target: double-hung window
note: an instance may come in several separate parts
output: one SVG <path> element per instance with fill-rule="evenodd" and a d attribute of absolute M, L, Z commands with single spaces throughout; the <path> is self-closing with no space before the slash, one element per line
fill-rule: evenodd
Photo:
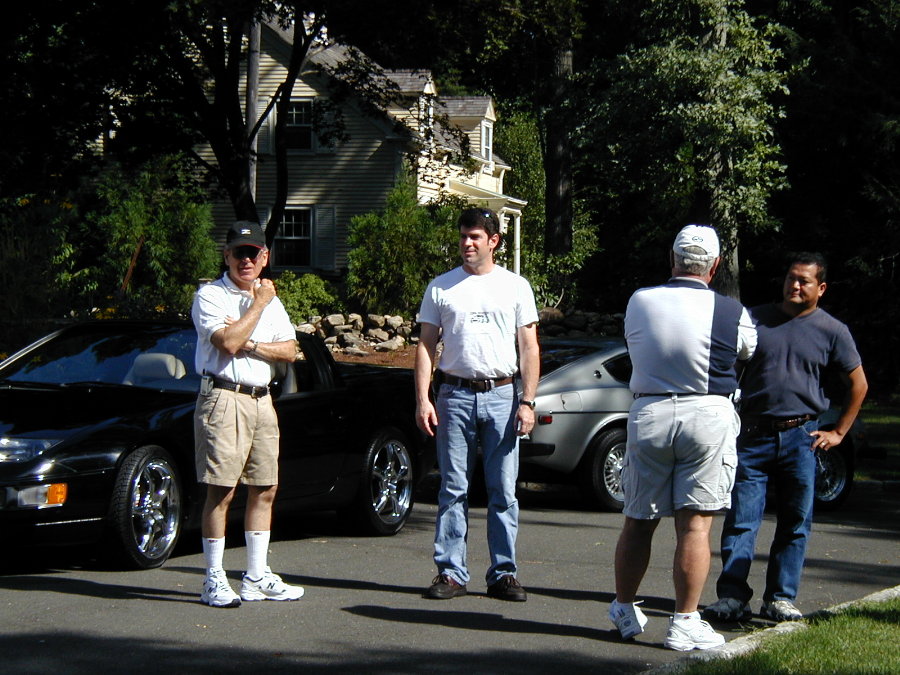
<path fill-rule="evenodd" d="M 279 267 L 312 267 L 312 257 L 313 210 L 309 208 L 291 208 L 285 209 L 281 225 L 274 241 L 273 250 L 273 265 Z"/>
<path fill-rule="evenodd" d="M 315 146 L 313 115 L 313 99 L 297 99 L 289 103 L 285 125 L 285 130 L 288 150 L 313 150 Z"/>
<path fill-rule="evenodd" d="M 272 266 L 281 269 L 318 269 L 332 271 L 336 269 L 335 252 L 335 212 L 332 206 L 287 206 L 285 210 L 279 230 L 275 237 L 272 249 Z"/>

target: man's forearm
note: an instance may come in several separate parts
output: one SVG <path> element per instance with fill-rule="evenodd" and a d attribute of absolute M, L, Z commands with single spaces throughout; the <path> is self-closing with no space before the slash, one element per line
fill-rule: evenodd
<path fill-rule="evenodd" d="M 867 380 L 861 366 L 847 374 L 846 379 L 849 383 L 849 387 L 842 406 L 841 413 L 835 426 L 835 432 L 843 436 L 848 433 L 860 410 L 868 389 Z"/>
<path fill-rule="evenodd" d="M 291 362 L 295 360 L 298 348 L 298 344 L 296 340 L 292 340 L 277 342 L 255 342 L 248 339 L 245 343 L 243 350 L 254 356 L 268 362 L 284 361 Z"/>

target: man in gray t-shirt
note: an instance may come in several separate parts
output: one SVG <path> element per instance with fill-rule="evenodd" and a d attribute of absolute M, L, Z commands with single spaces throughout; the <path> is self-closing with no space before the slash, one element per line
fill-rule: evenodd
<path fill-rule="evenodd" d="M 775 487 L 777 524 L 769 556 L 761 615 L 776 621 L 798 620 L 803 616 L 793 603 L 797 595 L 812 518 L 815 484 L 816 450 L 834 452 L 854 422 L 868 388 L 857 349 L 847 327 L 817 306 L 825 288 L 826 262 L 820 254 L 806 253 L 795 256 L 784 281 L 782 303 L 753 308 L 751 313 L 757 323 L 758 346 L 745 371 L 741 408 L 742 428 L 738 443 L 738 469 L 732 496 L 732 506 L 724 522 L 722 537 L 722 572 L 717 583 L 718 601 L 704 610 L 707 618 L 733 622 L 751 616 L 749 601 L 754 593 L 747 581 L 765 505 L 768 483 Z M 823 370 L 833 367 L 841 373 L 848 389 L 834 430 L 818 430 L 817 417 L 830 406 L 823 388 Z"/>

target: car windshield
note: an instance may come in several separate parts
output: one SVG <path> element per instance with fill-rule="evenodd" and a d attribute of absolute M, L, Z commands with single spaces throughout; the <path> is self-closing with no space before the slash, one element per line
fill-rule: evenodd
<path fill-rule="evenodd" d="M 189 327 L 157 325 L 114 327 L 98 324 L 65 331 L 33 350 L 6 364 L 0 372 L 0 379 L 11 382 L 65 385 L 79 383 L 92 383 L 143 386 L 161 389 L 172 388 L 181 390 L 196 389 L 200 383 L 193 367 L 197 332 Z"/>

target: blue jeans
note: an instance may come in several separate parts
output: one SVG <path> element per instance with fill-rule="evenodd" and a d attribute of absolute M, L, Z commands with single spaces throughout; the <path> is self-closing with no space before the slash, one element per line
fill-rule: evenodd
<path fill-rule="evenodd" d="M 775 490 L 776 528 L 770 550 L 763 601 L 769 603 L 779 600 L 793 601 L 797 596 L 812 520 L 816 464 L 810 433 L 817 429 L 817 420 L 812 420 L 801 426 L 781 432 L 765 430 L 745 424 L 738 440 L 738 464 L 735 484 L 732 494 L 732 506 L 725 518 L 721 540 L 722 572 L 717 582 L 717 594 L 719 598 L 731 597 L 748 603 L 754 592 L 747 581 L 766 502 L 767 484 L 770 479 Z"/>
<path fill-rule="evenodd" d="M 504 576 L 516 573 L 515 546 L 518 527 L 518 504 L 515 493 L 519 465 L 518 440 L 515 427 L 518 397 L 513 384 L 497 387 L 487 392 L 477 393 L 466 388 L 442 384 L 437 399 L 438 424 L 436 438 L 438 465 L 441 477 L 434 547 L 434 560 L 440 574 L 446 574 L 461 584 L 467 584 L 470 578 L 466 563 L 468 519 L 468 490 L 477 456 L 477 448 L 481 447 L 488 498 L 487 519 L 487 535 L 491 564 L 485 577 L 489 586 Z"/>

